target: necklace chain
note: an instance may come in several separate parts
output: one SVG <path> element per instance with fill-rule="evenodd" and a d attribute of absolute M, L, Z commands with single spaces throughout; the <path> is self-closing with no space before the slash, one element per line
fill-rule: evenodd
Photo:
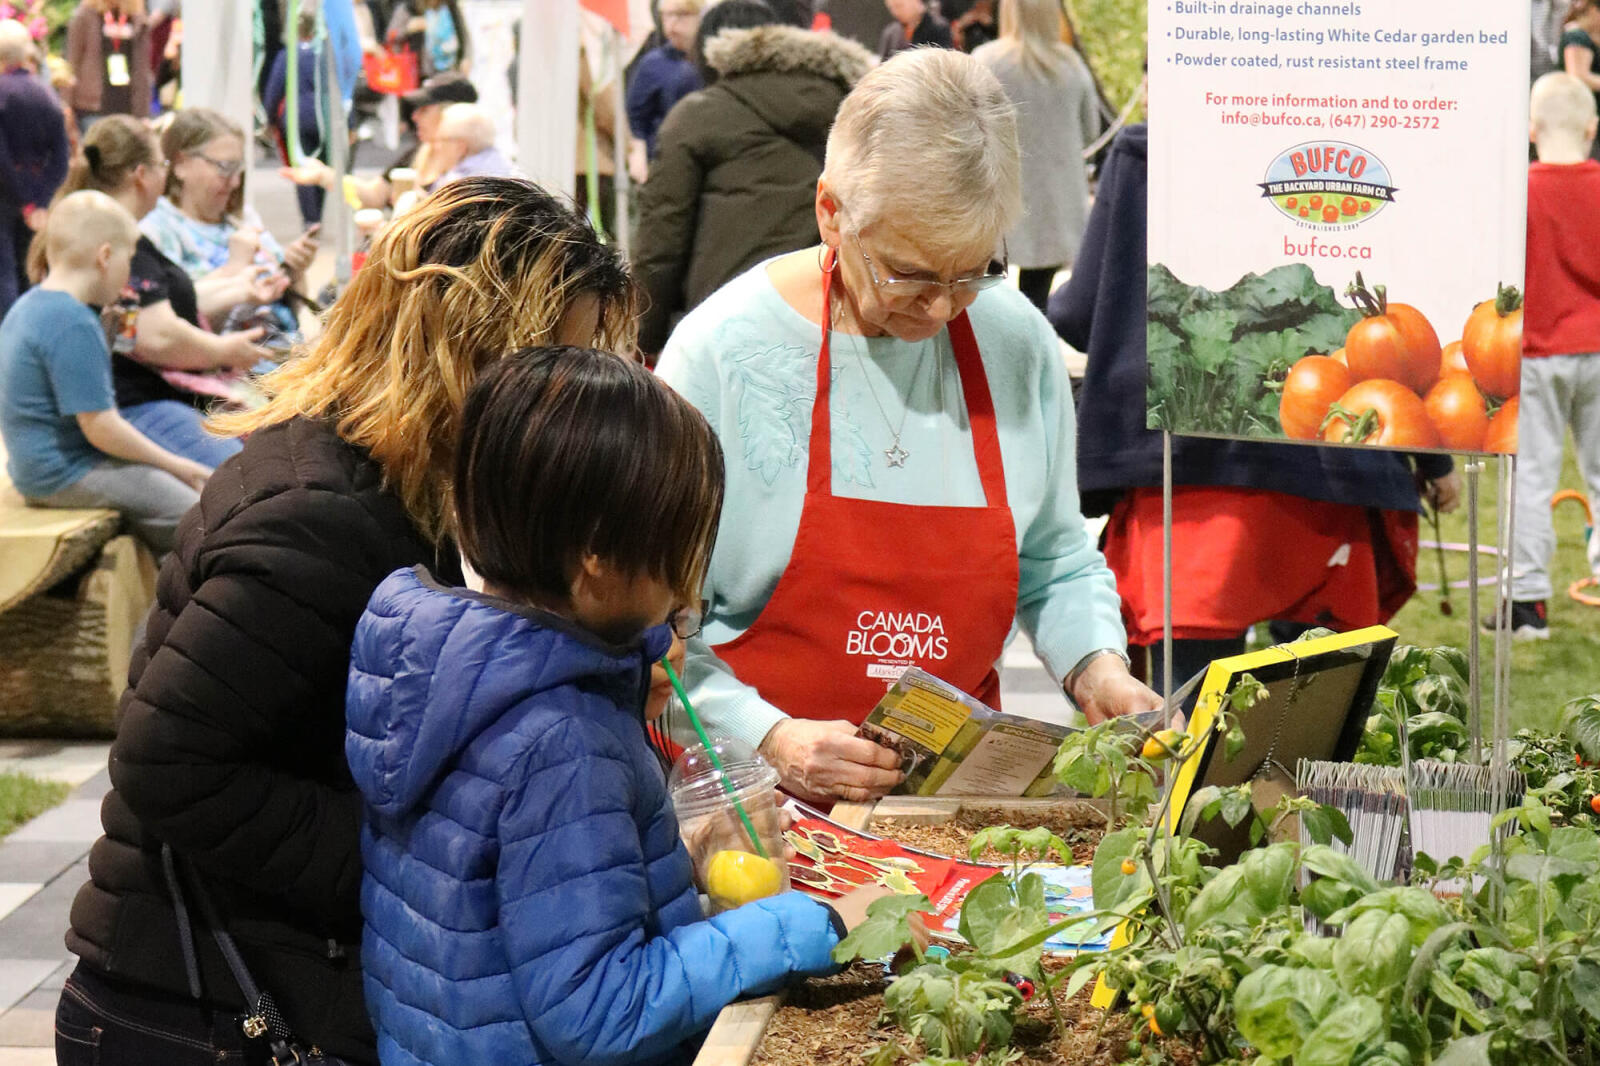
<path fill-rule="evenodd" d="M 851 347 L 871 397 L 892 438 L 891 447 L 883 451 L 889 467 L 902 468 L 911 455 L 901 444 L 901 438 L 909 417 L 911 398 L 915 393 L 924 366 L 928 360 L 928 350 L 924 350 L 916 366 L 907 393 L 907 403 L 903 412 L 899 428 L 895 428 L 879 398 L 870 377 L 865 368 L 860 346 L 852 342 Z M 829 316 L 836 325 L 843 308 L 842 300 L 837 310 L 830 309 Z"/>

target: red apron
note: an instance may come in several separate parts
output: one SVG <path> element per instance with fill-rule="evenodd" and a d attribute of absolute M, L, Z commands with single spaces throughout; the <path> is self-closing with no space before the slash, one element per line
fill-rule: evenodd
<path fill-rule="evenodd" d="M 1173 496 L 1173 618 L 1175 639 L 1231 639 L 1259 621 L 1307 622 L 1347 631 L 1387 621 L 1416 590 L 1417 514 L 1305 499 L 1265 490 L 1204 486 L 1179 486 Z M 1106 532 L 1105 556 L 1116 577 L 1130 644 L 1158 644 L 1162 635 L 1162 510 L 1160 489 L 1138 488 L 1117 503 Z"/>
<path fill-rule="evenodd" d="M 755 687 L 764 699 L 793 717 L 860 723 L 907 666 L 917 666 L 966 691 L 991 707 L 999 707 L 998 662 L 1016 610 L 1019 570 L 1015 525 L 1008 503 L 992 399 L 970 323 L 964 312 L 948 325 L 967 410 L 986 505 L 973 507 L 907 505 L 835 496 L 832 490 L 830 387 L 830 329 L 823 327 L 808 455 L 807 488 L 791 558 L 767 604 L 749 629 L 714 650 L 741 680 Z M 823 282 L 825 315 L 830 307 L 833 260 L 830 253 Z"/>

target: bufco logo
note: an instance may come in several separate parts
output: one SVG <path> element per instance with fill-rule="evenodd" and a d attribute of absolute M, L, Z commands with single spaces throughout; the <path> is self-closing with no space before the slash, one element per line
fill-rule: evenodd
<path fill-rule="evenodd" d="M 1338 141 L 1301 144 L 1282 152 L 1268 167 L 1264 181 L 1259 184 L 1265 198 L 1290 219 L 1318 228 L 1345 228 L 1361 224 L 1393 201 L 1396 190 L 1387 167 L 1372 153 L 1356 145 Z"/>
<path fill-rule="evenodd" d="M 909 660 L 944 660 L 948 654 L 948 641 L 941 616 L 918 612 L 883 612 L 864 610 L 858 615 L 856 628 L 847 634 L 845 654 Z"/>

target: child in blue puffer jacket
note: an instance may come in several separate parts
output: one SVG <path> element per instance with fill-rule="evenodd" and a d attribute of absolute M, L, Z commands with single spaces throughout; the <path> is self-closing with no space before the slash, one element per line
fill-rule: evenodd
<path fill-rule="evenodd" d="M 367 997 L 384 1066 L 664 1062 L 684 1058 L 724 1004 L 833 967 L 829 954 L 864 899 L 831 908 L 792 891 L 704 919 L 658 757 L 646 735 L 651 669 L 679 634 L 698 628 L 685 604 L 696 604 L 720 515 L 724 476 L 720 449 L 706 420 L 641 367 L 611 354 L 572 348 L 533 348 L 509 355 L 485 373 L 465 404 L 455 475 L 457 535 L 465 559 L 483 579 L 483 593 L 441 586 L 423 569 L 396 571 L 375 591 L 355 635 L 347 696 L 349 764 L 366 801 L 363 960 Z"/>

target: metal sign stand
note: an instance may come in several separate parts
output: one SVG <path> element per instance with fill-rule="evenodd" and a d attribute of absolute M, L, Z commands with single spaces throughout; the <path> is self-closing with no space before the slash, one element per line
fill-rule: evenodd
<path fill-rule="evenodd" d="M 1173 608 L 1173 474 L 1172 433 L 1163 431 L 1163 678 L 1163 701 L 1165 725 L 1170 729 L 1176 712 L 1172 704 L 1173 680 Z"/>

